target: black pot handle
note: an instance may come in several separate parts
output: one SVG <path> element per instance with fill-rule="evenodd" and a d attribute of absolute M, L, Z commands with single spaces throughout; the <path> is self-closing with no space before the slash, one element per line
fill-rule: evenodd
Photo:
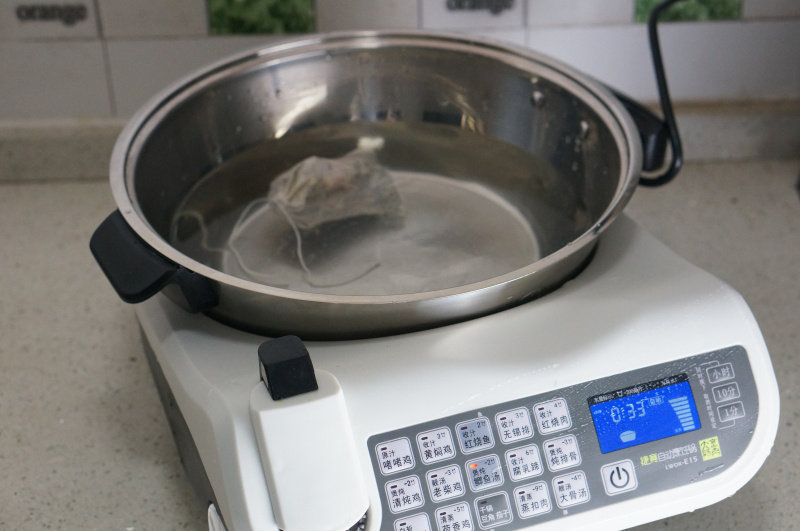
<path fill-rule="evenodd" d="M 669 182 L 678 174 L 683 162 L 682 146 L 669 94 L 657 30 L 658 19 L 664 10 L 680 0 L 666 0 L 653 7 L 648 20 L 648 31 L 651 53 L 655 74 L 663 120 L 658 117 L 648 109 L 631 99 L 615 91 L 615 95 L 628 110 L 638 127 L 643 147 L 643 172 L 654 175 L 641 175 L 639 184 L 651 187 L 664 185 Z M 663 166 L 668 144 L 670 149 L 670 163 L 665 167 Z"/>
<path fill-rule="evenodd" d="M 649 109 L 631 98 L 617 91 L 612 89 L 614 96 L 621 101 L 633 119 L 638 130 L 643 150 L 642 172 L 653 173 L 663 169 L 666 156 L 668 142 L 672 148 L 669 130 L 665 121 L 659 117 Z M 643 175 L 640 179 L 640 184 L 646 185 L 657 178 L 665 181 L 660 184 L 665 184 L 677 173 L 677 169 L 670 175 L 668 180 L 663 180 L 669 168 L 664 168 L 664 174 L 658 177 L 647 177 Z"/>
<path fill-rule="evenodd" d="M 218 304 L 218 296 L 210 280 L 175 263 L 158 253 L 140 238 L 126 222 L 120 212 L 116 210 L 109 215 L 94 232 L 90 241 L 91 252 L 107 278 L 119 296 L 126 302 L 135 303 L 141 302 L 156 294 L 169 284 L 177 284 L 186 300 L 187 309 L 194 312 L 210 309 Z"/>

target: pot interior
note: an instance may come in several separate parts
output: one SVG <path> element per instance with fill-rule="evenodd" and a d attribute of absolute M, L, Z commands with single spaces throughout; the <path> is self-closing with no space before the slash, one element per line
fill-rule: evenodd
<path fill-rule="evenodd" d="M 581 85 L 550 66 L 487 46 L 406 38 L 378 45 L 370 39 L 291 47 L 262 55 L 248 56 L 206 72 L 171 95 L 144 122 L 131 145 L 125 167 L 128 192 L 136 208 L 152 230 L 184 256 L 224 274 L 265 285 L 302 292 L 341 295 L 395 295 L 428 292 L 472 284 L 513 273 L 557 251 L 593 227 L 614 202 L 628 168 L 621 134 L 602 103 Z"/>

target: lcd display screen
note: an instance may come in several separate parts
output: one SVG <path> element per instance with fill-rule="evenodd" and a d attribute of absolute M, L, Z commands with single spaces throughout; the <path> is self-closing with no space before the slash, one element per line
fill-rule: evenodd
<path fill-rule="evenodd" d="M 607 453 L 661 439 L 682 433 L 700 429 L 701 425 L 687 374 L 683 373 L 665 378 L 601 394 L 589 398 L 588 403 L 602 453 Z"/>

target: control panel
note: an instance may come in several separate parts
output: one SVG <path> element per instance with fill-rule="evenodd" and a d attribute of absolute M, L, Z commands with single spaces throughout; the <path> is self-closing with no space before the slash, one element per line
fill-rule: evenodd
<path fill-rule="evenodd" d="M 713 477 L 740 457 L 750 440 L 758 414 L 758 398 L 747 354 L 740 345 L 619 374 L 374 435 L 367 440 L 382 507 L 381 531 L 411 531 L 518 530 L 540 523 Z"/>

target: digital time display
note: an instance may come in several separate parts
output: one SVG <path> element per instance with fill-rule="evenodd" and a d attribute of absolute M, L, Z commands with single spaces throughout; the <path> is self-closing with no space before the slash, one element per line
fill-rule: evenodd
<path fill-rule="evenodd" d="M 677 375 L 597 395 L 589 398 L 588 403 L 602 453 L 607 453 L 661 439 L 682 433 L 701 429 L 700 421 L 687 374 L 683 373 Z"/>

